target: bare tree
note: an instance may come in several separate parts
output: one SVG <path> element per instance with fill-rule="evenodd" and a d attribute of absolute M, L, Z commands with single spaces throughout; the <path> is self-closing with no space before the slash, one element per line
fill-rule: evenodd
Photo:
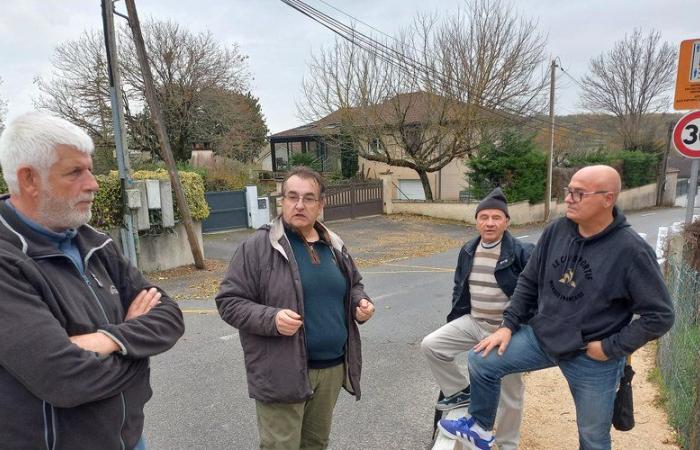
<path fill-rule="evenodd" d="M 65 42 L 57 46 L 51 61 L 56 75 L 48 81 L 38 77 L 34 80 L 42 95 L 34 100 L 34 104 L 38 108 L 47 110 L 72 122 L 87 130 L 98 146 L 113 144 L 113 135 L 109 85 L 103 35 L 94 31 L 85 31 L 78 39 Z"/>
<path fill-rule="evenodd" d="M 536 76 L 543 63 L 546 37 L 536 32 L 537 24 L 521 17 L 508 5 L 496 0 L 467 1 L 458 15 L 441 20 L 434 16 L 418 16 L 410 27 L 388 42 L 372 47 L 360 47 L 353 42 L 338 39 L 333 47 L 324 49 L 312 56 L 304 83 L 305 102 L 299 106 L 300 114 L 305 119 L 339 120 L 342 139 L 351 137 L 359 154 L 366 159 L 414 169 L 421 179 L 426 199 L 433 199 L 427 174 L 441 169 L 455 159 L 469 157 L 477 148 L 482 138 L 499 123 L 518 119 L 524 114 L 538 110 L 545 80 Z M 386 58 L 386 48 L 393 57 Z"/>
<path fill-rule="evenodd" d="M 661 111 L 667 108 L 670 100 L 668 94 L 673 82 L 677 52 L 668 42 L 661 42 L 661 32 L 652 30 L 645 34 L 639 29 L 635 29 L 631 34 L 616 42 L 613 49 L 589 60 L 589 74 L 582 79 L 583 91 L 580 101 L 583 107 L 593 112 L 610 114 L 617 118 L 618 131 L 625 149 L 650 149 L 649 136 L 644 131 L 643 122 L 647 114 Z"/>
<path fill-rule="evenodd" d="M 157 90 L 158 97 L 163 110 L 169 138 L 176 160 L 185 160 L 189 158 L 192 144 L 198 141 L 211 141 L 213 137 L 205 134 L 210 128 L 207 118 L 207 100 L 214 98 L 208 93 L 212 90 L 227 91 L 239 93 L 247 91 L 250 76 L 246 62 L 247 58 L 240 50 L 237 44 L 226 47 L 217 42 L 211 32 L 193 33 L 172 21 L 162 22 L 145 22 L 143 30 L 146 49 Z M 129 95 L 144 96 L 143 80 L 133 44 L 124 47 L 123 66 L 123 77 Z M 129 38 L 124 37 L 125 33 L 121 33 L 121 42 L 130 42 Z"/>
<path fill-rule="evenodd" d="M 163 108 L 170 140 L 176 160 L 189 159 L 192 145 L 198 142 L 219 142 L 229 129 L 213 123 L 210 113 L 214 102 L 217 110 L 228 107 L 227 115 L 234 115 L 241 102 L 226 103 L 210 93 L 215 91 L 229 95 L 245 95 L 250 77 L 247 65 L 247 56 L 243 55 L 237 45 L 226 46 L 219 43 L 210 32 L 193 33 L 173 22 L 154 21 L 144 24 L 144 35 L 159 99 Z M 37 107 L 49 110 L 89 130 L 94 138 L 113 146 L 113 136 L 108 79 L 103 35 L 100 31 L 83 32 L 79 39 L 66 42 L 58 46 L 52 59 L 54 70 L 53 77 L 48 80 L 37 78 L 36 82 L 42 94 L 35 102 Z M 156 152 L 158 147 L 150 122 L 149 112 L 145 105 L 145 94 L 143 80 L 129 29 L 124 25 L 119 32 L 120 69 L 122 76 L 125 112 L 131 148 Z"/>

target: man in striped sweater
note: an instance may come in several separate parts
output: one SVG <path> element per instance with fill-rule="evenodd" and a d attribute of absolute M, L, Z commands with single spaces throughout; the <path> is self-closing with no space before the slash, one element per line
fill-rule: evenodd
<path fill-rule="evenodd" d="M 443 411 L 469 405 L 470 400 L 469 378 L 458 368 L 455 358 L 458 354 L 466 352 L 497 329 L 503 320 L 503 313 L 515 288 L 518 276 L 525 266 L 535 245 L 515 239 L 507 230 L 510 221 L 506 198 L 500 188 L 496 188 L 478 204 L 476 211 L 476 226 L 479 236 L 466 243 L 460 251 L 454 279 L 452 309 L 447 318 L 448 323 L 425 337 L 421 346 L 424 354 L 445 398 L 437 403 L 436 409 Z M 504 377 L 501 388 L 498 427 L 499 445 L 501 450 L 517 450 L 522 412 L 524 387 L 521 373 Z"/>

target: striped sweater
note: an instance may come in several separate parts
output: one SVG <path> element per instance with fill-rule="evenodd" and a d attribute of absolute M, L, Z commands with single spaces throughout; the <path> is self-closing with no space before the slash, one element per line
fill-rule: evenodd
<path fill-rule="evenodd" d="M 482 243 L 477 246 L 468 282 L 471 299 L 471 314 L 473 318 L 482 323 L 486 328 L 495 329 L 502 322 L 503 312 L 509 304 L 509 298 L 499 286 L 494 274 L 501 250 L 501 241 L 496 245 L 488 248 Z"/>

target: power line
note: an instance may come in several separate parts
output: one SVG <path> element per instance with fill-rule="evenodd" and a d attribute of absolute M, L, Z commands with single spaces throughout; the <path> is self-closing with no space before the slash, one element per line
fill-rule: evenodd
<path fill-rule="evenodd" d="M 562 72 L 571 80 L 582 89 L 586 89 L 585 88 L 581 82 L 573 76 L 560 65 L 559 67 Z"/>
<path fill-rule="evenodd" d="M 378 44 L 392 52 L 400 55 L 403 62 L 409 62 L 409 65 L 413 68 L 419 67 L 425 70 L 425 66 L 402 53 L 388 47 L 384 44 L 380 43 L 356 30 L 342 23 L 345 28 L 371 42 Z M 610 134 L 593 131 L 571 124 L 572 125 L 555 125 L 555 128 L 581 134 L 585 134 L 599 139 L 612 137 Z M 334 6 L 325 0 L 317 0 L 356 22 L 361 23 L 394 41 L 398 42 L 397 39 L 391 36 Z M 535 112 L 530 111 L 531 115 L 526 118 L 543 124 L 538 128 L 543 129 L 545 125 L 549 129 L 549 124 L 548 120 L 537 117 L 543 115 L 543 112 Z M 477 104 L 476 107 L 509 120 L 513 120 L 513 117 L 503 115 L 495 108 L 490 109 Z M 510 109 L 506 106 L 498 105 L 498 107 L 508 114 L 523 116 L 525 115 L 521 111 Z M 332 20 L 339 24 L 340 22 L 317 10 L 302 1 L 296 1 L 296 3 L 301 3 L 321 16 Z M 469 87 L 465 87 L 466 91 L 483 101 L 486 99 L 469 91 Z M 369 49 L 359 46 L 363 49 L 381 58 L 373 49 Z M 448 81 L 451 86 L 453 80 L 443 78 L 443 81 Z M 343 37 L 342 34 L 332 28 L 327 26 L 330 29 Z M 529 125 L 528 128 L 536 128 L 535 126 Z M 309 16 L 314 20 L 323 24 L 313 17 Z M 355 45 L 357 43 L 351 40 Z"/>
<path fill-rule="evenodd" d="M 383 61 L 401 70 L 405 71 L 406 66 L 416 71 L 424 82 L 430 81 L 430 73 L 445 85 L 454 88 L 456 84 L 453 79 L 437 74 L 434 70 L 415 60 L 405 54 L 378 41 L 326 14 L 300 0 L 280 0 L 285 4 L 310 18 L 346 40 Z M 514 116 L 523 117 L 527 112 L 496 104 L 493 108 L 478 104 L 472 104 L 477 108 L 510 121 L 514 120 Z M 575 126 L 556 125 L 558 129 L 607 139 L 610 135 L 579 128 Z M 542 129 L 549 126 L 548 121 L 539 117 L 543 113 L 530 111 L 528 116 L 524 117 L 529 120 L 543 123 L 537 128 Z M 394 40 L 396 39 L 366 24 L 358 19 L 323 0 L 318 0 L 357 22 L 361 23 Z M 472 92 L 468 86 L 459 86 L 467 91 L 472 96 L 483 102 L 489 101 L 479 94 Z M 531 129 L 536 127 L 530 125 Z"/>

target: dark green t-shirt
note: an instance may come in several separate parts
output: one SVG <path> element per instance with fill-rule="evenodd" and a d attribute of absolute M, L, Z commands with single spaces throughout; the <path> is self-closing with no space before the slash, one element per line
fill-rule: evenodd
<path fill-rule="evenodd" d="M 323 367 L 325 362 L 333 362 L 343 358 L 348 335 L 344 301 L 347 290 L 347 282 L 336 262 L 331 247 L 326 243 L 322 241 L 306 244 L 298 234 L 290 230 L 285 230 L 290 243 L 299 269 L 304 297 L 304 329 L 309 360 L 311 366 Z"/>

